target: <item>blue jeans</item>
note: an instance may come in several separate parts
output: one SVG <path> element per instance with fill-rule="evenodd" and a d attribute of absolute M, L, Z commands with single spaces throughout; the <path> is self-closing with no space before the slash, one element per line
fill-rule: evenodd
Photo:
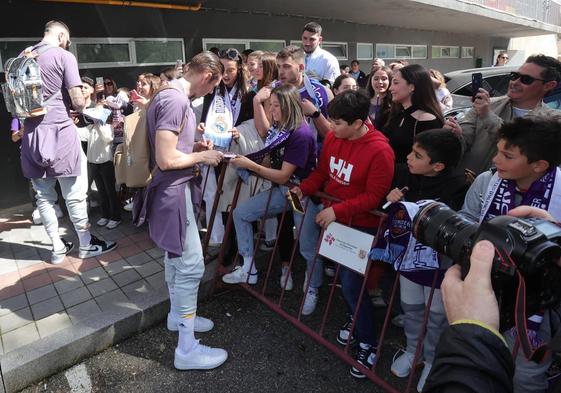
<path fill-rule="evenodd" d="M 288 189 L 286 186 L 277 186 L 268 191 L 261 192 L 245 201 L 234 209 L 233 216 L 239 252 L 244 257 L 252 257 L 254 250 L 253 233 L 252 222 L 257 221 L 267 214 L 267 217 L 273 217 L 283 212 L 286 205 L 286 196 Z M 316 246 L 319 234 L 313 238 L 305 236 L 306 233 L 303 227 L 299 243 L 300 251 L 307 261 L 309 271 L 311 269 Z M 321 286 L 323 270 L 319 259 L 314 269 L 314 273 L 309 285 L 314 288 Z M 300 225 L 302 220 L 302 215 L 293 211 L 294 217 L 294 222 L 297 229 Z M 304 217 L 311 217 L 312 223 L 316 214 L 308 206 L 309 211 Z M 269 197 L 269 192 L 272 193 L 267 212 L 265 210 L 267 206 L 267 201 Z M 289 203 L 287 209 L 291 209 Z M 309 250 L 312 250 L 311 257 Z"/>
<path fill-rule="evenodd" d="M 87 169 L 87 160 L 82 151 L 81 158 L 81 176 L 50 178 L 39 178 L 31 179 L 31 181 L 36 193 L 36 201 L 42 222 L 48 235 L 52 241 L 60 237 L 58 223 L 54 206 L 58 199 L 58 195 L 55 188 L 57 181 L 60 185 L 62 196 L 64 197 L 69 216 L 77 232 L 85 232 L 89 231 L 89 227 L 86 201 L 88 184 Z"/>
<path fill-rule="evenodd" d="M 188 182 L 185 191 L 187 216 L 185 241 L 182 255 L 171 259 L 166 251 L 164 260 L 165 266 L 165 279 L 169 289 L 174 298 L 171 302 L 172 306 L 172 311 L 177 315 L 182 315 L 195 313 L 197 309 L 198 288 L 205 269 L 203 254 L 196 221 L 191 200 L 191 194 Z"/>
<path fill-rule="evenodd" d="M 322 257 L 318 255 L 316 256 L 317 247 L 322 228 L 316 224 L 315 219 L 316 215 L 323 210 L 323 204 L 315 204 L 310 200 L 307 204 L 300 235 L 300 252 L 306 261 L 307 263 L 307 271 L 311 272 L 313 266 L 313 272 L 310 282 L 310 286 L 314 288 L 318 288 L 322 285 L 323 275 L 323 262 Z M 294 215 L 302 216 L 301 212 Z M 305 200 L 301 202 L 305 207 Z M 315 259 L 315 267 L 314 264 L 314 257 Z"/>
<path fill-rule="evenodd" d="M 340 270 L 340 276 L 343 296 L 348 306 L 350 315 L 354 315 L 356 308 L 360 307 L 357 318 L 353 335 L 359 342 L 377 346 L 377 341 L 374 318 L 374 309 L 366 288 L 361 299 L 359 298 L 362 285 L 365 277 L 341 265 Z"/>

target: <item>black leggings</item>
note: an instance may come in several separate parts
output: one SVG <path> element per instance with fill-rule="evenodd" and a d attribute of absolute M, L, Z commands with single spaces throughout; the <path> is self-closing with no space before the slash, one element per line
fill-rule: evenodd
<path fill-rule="evenodd" d="M 88 190 L 95 179 L 101 201 L 102 217 L 116 221 L 121 221 L 120 205 L 115 188 L 116 183 L 114 166 L 112 160 L 101 164 L 88 163 Z"/>

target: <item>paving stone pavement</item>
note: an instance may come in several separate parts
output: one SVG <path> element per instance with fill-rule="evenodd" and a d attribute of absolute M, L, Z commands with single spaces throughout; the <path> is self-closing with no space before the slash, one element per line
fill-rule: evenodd
<path fill-rule="evenodd" d="M 57 265 L 50 264 L 50 241 L 42 225 L 33 225 L 31 219 L 32 205 L 26 205 L 0 213 L 0 356 L 32 343 L 102 312 L 107 308 L 119 302 L 126 302 L 138 295 L 159 289 L 165 285 L 163 271 L 163 252 L 155 246 L 149 238 L 146 230 L 137 228 L 130 223 L 130 215 L 123 214 L 123 224 L 112 230 L 94 225 L 98 218 L 95 214 L 90 217 L 92 233 L 101 238 L 118 242 L 116 250 L 96 258 L 82 259 L 77 257 L 78 241 L 68 216 L 59 220 L 61 234 L 67 240 L 74 242 L 75 250 L 68 255 L 63 262 Z"/>

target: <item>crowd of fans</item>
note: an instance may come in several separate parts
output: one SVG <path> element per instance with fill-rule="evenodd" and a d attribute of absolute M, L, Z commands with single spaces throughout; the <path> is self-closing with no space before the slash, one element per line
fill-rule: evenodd
<path fill-rule="evenodd" d="M 110 75 L 95 81 L 79 74 L 73 56 L 64 49 L 69 42 L 69 30 L 62 22 L 49 22 L 43 42 L 58 47 L 38 57 L 42 67 L 55 69 L 57 77 L 44 83 L 52 92 L 64 86 L 69 91 L 42 120 L 34 118 L 12 123 L 13 141 L 22 140 L 22 165 L 35 190 L 37 201 L 37 222 L 42 222 L 53 242 L 52 264 L 61 262 L 74 246 L 58 235 L 56 179 L 80 239 L 80 257 L 90 257 L 114 249 L 117 245 L 89 234 L 85 191 L 96 182 L 97 202 L 88 191 L 90 208 L 99 203 L 102 217 L 95 224 L 111 229 L 120 225 L 123 205 L 134 196 L 134 222 L 148 222 L 152 239 L 166 252 L 165 267 L 171 302 L 167 328 L 180 331 L 174 366 L 180 369 L 215 368 L 227 359 L 226 351 L 201 345 L 193 333 L 212 329 L 212 321 L 196 315 L 197 290 L 204 266 L 192 200 L 193 168 L 199 166 L 204 185 L 203 201 L 208 221 L 217 192 L 217 166 L 227 165 L 224 184 L 210 237 L 211 245 L 224 245 L 229 263 L 239 251 L 241 263 L 221 278 L 227 284 L 257 284 L 259 276 L 254 253 L 254 223 L 266 215 L 264 249 L 270 249 L 278 241 L 280 254 L 279 285 L 287 291 L 294 290 L 290 252 L 296 240 L 307 267 L 304 279 L 303 315 L 313 314 L 318 303 L 324 274 L 323 260 L 315 261 L 316 246 L 322 229 L 336 221 L 372 233 L 380 223 L 367 212 L 390 202 L 436 199 L 480 222 L 523 205 L 539 206 L 560 221 L 560 201 L 561 126 L 558 115 L 543 104 L 542 98 L 561 81 L 561 63 L 545 55 L 530 56 L 517 72 L 511 73 L 508 95 L 494 100 L 484 88 L 475 93 L 473 107 L 461 122 L 443 115 L 454 103 L 440 71 L 401 61 L 385 65 L 384 59 L 374 59 L 368 76 L 361 70 L 359 60 L 340 66 L 334 56 L 321 48 L 322 26 L 312 21 L 302 31 L 302 47 L 288 46 L 277 53 L 214 48 L 195 56 L 186 65 L 138 75 L 134 89 L 119 87 Z M 421 393 L 438 356 L 437 343 L 448 325 L 440 286 L 450 262 L 440 257 L 433 268 L 400 274 L 400 308 L 407 345 L 392 361 L 391 373 L 404 378 L 417 366 L 412 363 L 435 268 L 440 273 L 432 300 L 422 354 L 423 370 L 416 389 Z M 356 342 L 356 360 L 367 368 L 374 365 L 377 343 L 373 306 L 368 295 L 361 292 L 362 276 L 341 266 L 340 280 L 348 319 L 336 338 L 343 345 Z M 112 158 L 116 145 L 122 142 L 126 115 L 146 110 L 153 179 L 145 189 L 126 191 L 116 184 Z M 551 356 L 538 365 L 517 354 L 513 385 L 516 392 L 544 392 Z M 52 132 L 58 126 L 57 154 L 64 153 L 67 167 L 38 165 L 37 139 Z M 547 342 L 560 324 L 548 309 L 530 317 L 535 336 Z M 289 190 L 306 206 L 306 215 L 296 208 L 282 220 L 277 219 L 286 210 L 286 196 Z M 482 326 L 502 339 L 510 349 L 516 346 L 516 329 L 496 333 L 497 327 Z M 236 209 L 229 210 L 233 186 L 240 176 L 244 181 Z M 323 191 L 342 201 L 337 203 L 313 197 L 316 191 Z M 232 213 L 235 230 L 225 239 L 224 224 Z M 473 386 L 467 377 L 446 382 L 450 386 Z M 382 269 L 384 276 L 374 280 L 379 285 L 396 274 L 392 269 Z M 444 379 L 431 378 L 428 388 L 441 391 Z M 468 375 L 478 372 L 492 380 L 479 366 L 467 364 Z M 84 152 L 68 148 L 79 135 Z M 98 109 L 98 119 L 85 115 L 87 109 Z M 365 375 L 354 366 L 350 373 L 360 379 Z M 293 228 L 303 225 L 299 239 L 295 239 Z M 473 181 L 463 173 L 465 169 L 478 175 Z M 506 53 L 499 54 L 496 65 L 504 64 Z M 354 332 L 349 331 L 358 308 Z M 66 148 L 60 144 L 62 136 L 68 141 Z"/>

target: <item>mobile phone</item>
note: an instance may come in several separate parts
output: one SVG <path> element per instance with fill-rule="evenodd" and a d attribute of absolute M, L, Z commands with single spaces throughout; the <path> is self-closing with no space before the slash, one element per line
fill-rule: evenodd
<path fill-rule="evenodd" d="M 103 77 L 96 77 L 96 84 L 98 84 L 103 85 L 104 83 Z"/>
<path fill-rule="evenodd" d="M 293 210 L 294 210 L 303 214 L 304 214 L 304 209 L 298 196 L 298 195 L 293 192 L 289 191 L 288 197 L 291 202 L 291 203 Z"/>
<path fill-rule="evenodd" d="M 474 102 L 477 94 L 478 94 L 480 88 L 482 87 L 483 83 L 482 73 L 473 73 L 472 76 L 472 102 Z"/>
<path fill-rule="evenodd" d="M 178 69 L 182 68 L 182 61 L 181 59 L 177 59 L 176 62 L 176 68 Z"/>
<path fill-rule="evenodd" d="M 6 72 L 0 72 L 0 83 L 2 83 L 2 84 L 7 82 Z"/>

